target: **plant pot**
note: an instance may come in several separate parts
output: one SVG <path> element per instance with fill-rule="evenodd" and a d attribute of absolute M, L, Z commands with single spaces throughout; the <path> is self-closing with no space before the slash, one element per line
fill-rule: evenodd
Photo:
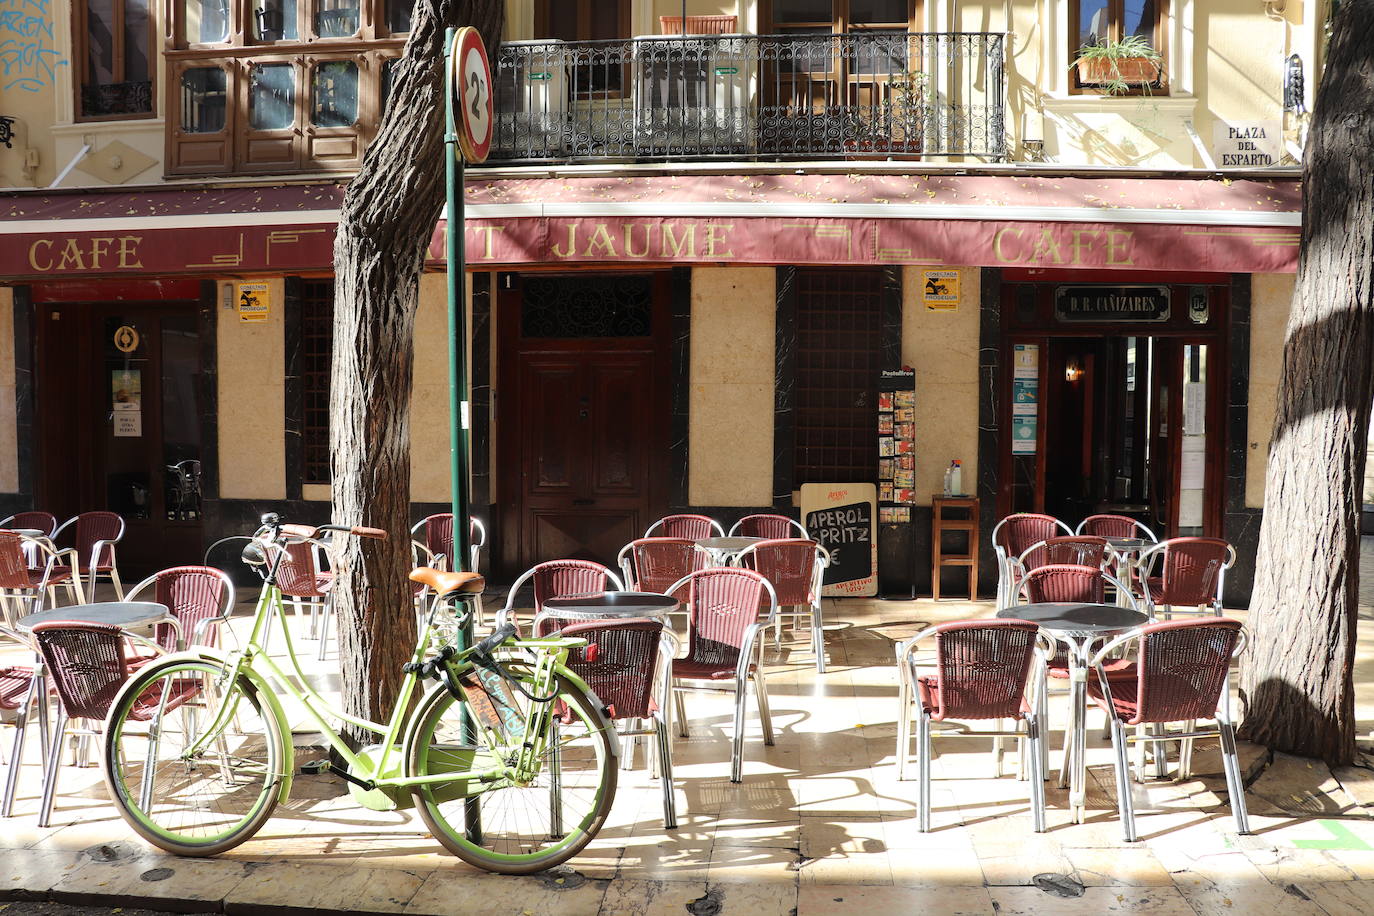
<path fill-rule="evenodd" d="M 1160 67 L 1156 62 L 1144 57 L 1078 59 L 1076 63 L 1080 85 L 1103 85 L 1119 81 L 1132 85 L 1156 84 L 1160 78 Z"/>

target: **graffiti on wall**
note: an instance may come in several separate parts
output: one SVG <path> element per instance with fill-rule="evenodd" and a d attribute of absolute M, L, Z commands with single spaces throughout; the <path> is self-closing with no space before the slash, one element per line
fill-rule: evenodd
<path fill-rule="evenodd" d="M 55 47 L 53 19 L 51 10 L 52 0 L 0 0 L 0 90 L 16 89 L 37 92 L 52 84 L 58 67 L 68 63 Z"/>

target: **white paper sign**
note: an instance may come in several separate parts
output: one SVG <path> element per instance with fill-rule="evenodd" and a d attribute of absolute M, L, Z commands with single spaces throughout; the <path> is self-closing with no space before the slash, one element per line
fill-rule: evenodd
<path fill-rule="evenodd" d="M 141 410 L 129 410 L 117 410 L 113 412 L 114 430 L 112 434 L 116 437 L 138 437 L 142 436 L 141 423 Z"/>
<path fill-rule="evenodd" d="M 1214 124 L 1213 157 L 1220 168 L 1261 168 L 1277 165 L 1282 155 L 1282 127 L 1279 121 L 1250 121 L 1220 122 Z"/>

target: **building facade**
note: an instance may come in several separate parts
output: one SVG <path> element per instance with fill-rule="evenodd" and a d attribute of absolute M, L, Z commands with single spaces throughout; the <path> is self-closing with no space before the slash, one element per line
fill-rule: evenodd
<path fill-rule="evenodd" d="M 892 482 L 879 531 L 879 587 L 888 594 L 929 593 L 931 498 L 953 458 L 981 502 L 985 589 L 993 576 L 987 533 L 1009 511 L 1048 511 L 1071 521 L 1100 510 L 1133 513 L 1162 533 L 1223 535 L 1239 547 L 1230 600 L 1249 594 L 1282 337 L 1298 253 L 1301 149 L 1323 49 L 1324 1 L 1190 0 L 717 0 L 508 0 L 506 32 L 492 56 L 498 100 L 493 159 L 466 172 L 475 512 L 488 523 L 490 566 L 505 575 L 556 555 L 612 560 L 619 547 L 667 510 L 703 511 L 728 520 L 757 510 L 797 512 L 803 484 Z M 59 514 L 109 507 L 130 520 L 122 561 L 143 568 L 196 560 L 214 539 L 248 531 L 261 510 L 317 521 L 329 513 L 328 404 L 333 232 L 344 187 L 375 131 L 410 21 L 405 0 L 93 0 L 67 5 L 0 0 L 0 124 L 0 322 L 0 504 Z M 416 519 L 448 501 L 442 221 L 422 281 L 411 420 Z M 877 410 L 880 373 L 905 366 L 915 373 L 908 453 L 885 455 Z M 1149 46 L 1105 74 L 1076 59 L 1085 45 L 1109 49 L 1135 34 Z"/>

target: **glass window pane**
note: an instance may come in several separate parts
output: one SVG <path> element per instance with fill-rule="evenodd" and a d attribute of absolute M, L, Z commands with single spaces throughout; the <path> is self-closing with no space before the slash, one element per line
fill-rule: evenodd
<path fill-rule="evenodd" d="M 1127 35 L 1140 35 L 1146 38 L 1153 44 L 1154 40 L 1154 28 L 1156 20 L 1156 7 L 1155 0 L 1125 0 L 1124 13 L 1123 33 Z"/>
<path fill-rule="evenodd" d="M 297 19 L 297 0 L 254 0 L 252 32 L 254 39 L 260 41 L 299 40 L 299 33 Z"/>
<path fill-rule="evenodd" d="M 908 21 L 908 5 L 906 0 L 851 0 L 849 20 L 854 23 L 894 23 Z"/>
<path fill-rule="evenodd" d="M 227 40 L 229 20 L 229 0 L 181 0 L 182 16 L 184 24 L 184 37 L 186 41 L 201 43 L 223 42 Z"/>
<path fill-rule="evenodd" d="M 591 31 L 587 38 L 591 40 L 610 40 L 626 37 L 620 34 L 620 3 L 594 2 L 591 9 L 590 26 Z"/>
<path fill-rule="evenodd" d="M 86 22 L 89 71 L 87 83 L 106 84 L 117 81 L 114 69 L 115 36 L 117 31 L 116 20 L 115 0 L 88 0 Z"/>
<path fill-rule="evenodd" d="M 312 89 L 311 123 L 318 127 L 350 127 L 356 122 L 358 107 L 358 65 L 352 61 L 330 61 L 318 64 L 315 68 Z"/>
<path fill-rule="evenodd" d="M 256 130 L 277 130 L 290 128 L 294 122 L 294 78 L 292 64 L 258 64 L 253 66 L 250 77 L 250 127 Z"/>
<path fill-rule="evenodd" d="M 201 363 L 200 343 L 196 317 L 187 315 L 165 316 L 161 321 L 161 392 L 162 462 L 165 474 L 164 510 L 169 519 L 185 520 L 200 518 L 201 438 L 198 395 Z"/>
<path fill-rule="evenodd" d="M 411 28 L 413 5 L 412 0 L 387 0 L 386 13 L 387 28 L 393 33 L 408 33 Z"/>
<path fill-rule="evenodd" d="M 355 34 L 359 27 L 359 7 L 356 0 L 317 0 L 314 26 L 316 35 L 320 37 L 347 37 Z"/>
<path fill-rule="evenodd" d="M 1107 0 L 1079 0 L 1079 47 L 1095 44 L 1109 37 L 1110 19 Z"/>
<path fill-rule="evenodd" d="M 222 131 L 225 127 L 227 74 L 223 69 L 215 67 L 189 69 L 183 72 L 181 79 L 181 131 L 188 133 L 212 133 Z"/>
<path fill-rule="evenodd" d="M 830 0 L 775 0 L 773 7 L 773 20 L 778 23 L 823 22 L 833 21 L 833 17 Z"/>
<path fill-rule="evenodd" d="M 124 0 L 124 66 L 123 81 L 149 81 L 150 68 L 149 63 L 150 27 L 149 0 Z"/>

